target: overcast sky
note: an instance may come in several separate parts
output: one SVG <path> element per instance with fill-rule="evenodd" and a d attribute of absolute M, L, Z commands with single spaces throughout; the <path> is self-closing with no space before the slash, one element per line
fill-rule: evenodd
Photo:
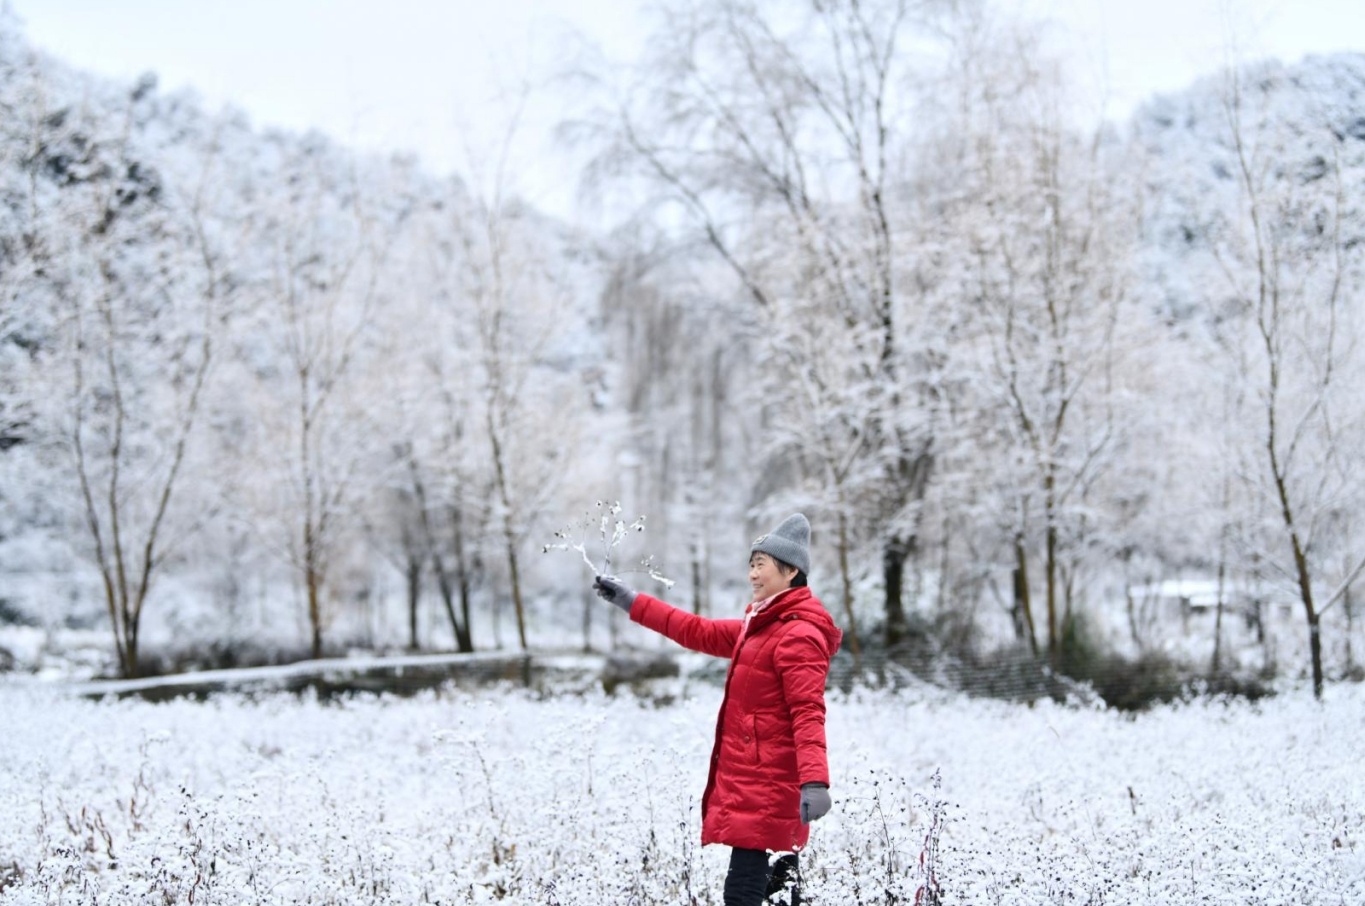
<path fill-rule="evenodd" d="M 433 171 L 464 170 L 470 152 L 485 156 L 505 127 L 519 84 L 544 78 L 562 64 L 567 36 L 577 34 L 596 44 L 611 58 L 630 59 L 645 26 L 640 0 L 2 0 L 19 16 L 30 41 L 81 68 L 126 79 L 153 70 L 166 90 L 193 86 L 213 109 L 227 101 L 245 110 L 257 126 L 317 127 L 349 146 L 416 151 Z M 1275 56 L 1292 63 L 1310 53 L 1365 49 L 1365 0 L 1001 0 L 1006 5 L 1057 20 L 1057 38 L 1076 56 L 1076 73 L 1109 117 L 1122 117 L 1154 92 L 1178 89 L 1220 65 L 1233 45 L 1242 58 Z M 572 185 L 548 133 L 554 111 L 542 104 L 529 107 L 517 135 L 519 188 L 545 207 L 564 215 L 572 205 Z"/>

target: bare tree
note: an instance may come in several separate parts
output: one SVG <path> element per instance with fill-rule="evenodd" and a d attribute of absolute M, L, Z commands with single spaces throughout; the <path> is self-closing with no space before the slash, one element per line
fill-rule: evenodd
<path fill-rule="evenodd" d="M 467 539 L 465 506 L 459 493 L 431 493 L 418 458 L 409 448 L 405 457 L 412 500 L 412 520 L 410 546 L 405 542 L 405 549 L 410 552 L 409 569 L 418 573 L 424 563 L 429 565 L 458 650 L 465 653 L 474 651 L 471 627 L 472 587 L 479 571 L 478 558 L 470 551 Z M 415 614 L 415 599 L 412 603 Z"/>
<path fill-rule="evenodd" d="M 475 427 L 477 411 L 465 355 L 452 358 L 436 353 L 427 360 L 425 373 L 437 395 L 430 410 L 434 434 L 423 448 L 425 455 L 415 452 L 410 467 L 411 485 L 420 507 L 419 523 L 429 562 L 458 651 L 473 652 L 472 617 L 474 591 L 484 578 L 484 537 L 492 511 L 492 484 Z M 451 333 L 437 333 L 437 343 L 445 346 Z"/>
<path fill-rule="evenodd" d="M 361 396 L 352 382 L 357 359 L 366 353 L 378 301 L 383 263 L 402 222 L 384 221 L 377 210 L 363 206 L 364 193 L 354 172 L 349 172 L 323 142 L 306 143 L 278 176 L 282 184 L 267 227 L 274 239 L 266 304 L 261 308 L 260 340 L 277 352 L 282 374 L 263 373 L 264 434 L 258 438 L 263 459 L 279 467 L 262 502 L 266 522 L 301 585 L 313 657 L 323 655 L 323 633 L 329 621 L 328 583 L 348 511 L 369 489 L 358 481 L 361 465 L 373 451 Z"/>
<path fill-rule="evenodd" d="M 1231 377 L 1255 388 L 1246 401 L 1254 420 L 1258 468 L 1247 468 L 1249 504 L 1265 503 L 1263 524 L 1279 541 L 1266 545 L 1253 534 L 1244 539 L 1293 586 L 1306 622 L 1313 689 L 1320 698 L 1324 680 L 1321 631 L 1322 614 L 1343 600 L 1365 567 L 1365 525 L 1341 504 L 1358 496 L 1360 419 L 1354 399 L 1360 378 L 1361 325 L 1357 316 L 1359 240 L 1348 241 L 1347 204 L 1348 176 L 1343 170 L 1340 135 L 1311 104 L 1291 105 L 1307 112 L 1307 124 L 1290 125 L 1281 106 L 1300 96 L 1292 83 L 1272 67 L 1253 76 L 1241 69 L 1229 69 L 1222 97 L 1222 132 L 1227 150 L 1227 192 L 1203 199 L 1201 223 L 1220 279 L 1218 302 L 1233 313 L 1220 334 L 1236 370 Z"/>
<path fill-rule="evenodd" d="M 221 251 L 210 237 L 209 221 L 221 215 L 211 204 L 219 161 L 209 153 L 195 183 L 183 197 L 175 187 L 164 186 L 158 173 L 140 160 L 133 146 L 133 111 L 138 101 L 136 89 L 121 134 L 89 140 L 81 165 L 94 175 L 68 190 L 74 197 L 46 241 L 65 247 L 55 254 L 66 269 L 65 357 L 72 369 L 68 437 L 94 560 L 100 574 L 121 672 L 130 678 L 140 672 L 140 631 L 147 598 L 176 541 L 182 540 L 206 514 L 177 510 L 175 504 L 183 485 L 187 451 L 201 414 L 203 397 L 231 295 Z M 93 122 L 80 125 L 98 135 Z"/>
<path fill-rule="evenodd" d="M 421 650 L 420 618 L 424 584 L 427 571 L 428 548 L 421 527 L 420 501 L 412 488 L 396 482 L 380 491 L 383 502 L 377 509 L 374 522 L 367 526 L 367 535 L 372 545 L 403 577 L 406 601 L 407 633 L 407 649 L 414 651 Z M 398 440 L 392 453 L 396 459 L 411 461 L 411 443 Z"/>
<path fill-rule="evenodd" d="M 423 591 L 428 575 L 434 581 L 457 651 L 474 652 L 471 617 L 473 588 L 481 573 L 480 557 L 467 540 L 469 519 L 464 498 L 469 488 L 449 484 L 449 479 L 461 470 L 441 461 L 446 455 L 458 455 L 459 444 L 423 445 L 421 452 L 413 438 L 394 443 L 393 456 L 399 465 L 392 469 L 389 486 L 383 489 L 388 505 L 382 514 L 383 522 L 370 530 L 376 545 L 404 577 L 409 648 L 416 651 L 421 647 L 419 629 Z"/>
<path fill-rule="evenodd" d="M 524 93 L 512 104 L 499 145 L 491 155 L 466 147 L 472 183 L 480 188 L 470 192 L 460 183 L 425 237 L 431 277 L 428 294 L 443 318 L 433 346 L 424 346 L 426 372 L 436 378 L 436 416 L 442 428 L 430 453 L 451 463 L 441 471 L 440 505 L 424 507 L 427 518 L 445 523 L 442 532 L 429 520 L 433 568 L 460 645 L 473 647 L 468 637 L 470 585 L 482 570 L 478 544 L 469 536 L 487 524 L 497 536 L 520 647 L 529 650 L 523 555 L 526 539 L 537 526 L 546 504 L 569 470 L 578 426 L 574 356 L 580 354 L 574 339 L 572 268 L 565 269 L 558 231 L 514 195 L 510 163 L 521 111 L 527 100 Z M 451 600 L 458 583 L 462 616 L 457 617 Z M 493 613 L 496 636 L 501 609 L 495 605 Z"/>
<path fill-rule="evenodd" d="M 898 214 L 890 175 L 903 122 L 896 107 L 909 58 L 904 42 L 916 8 L 904 0 L 805 4 L 718 2 L 667 5 L 637 96 L 620 101 L 604 126 L 612 138 L 595 168 L 598 175 L 631 175 L 654 187 L 658 201 L 681 211 L 770 323 L 800 314 L 811 301 L 836 314 L 833 324 L 860 337 L 861 355 L 846 364 L 838 390 L 857 384 L 863 404 L 850 412 L 833 399 L 820 408 L 842 420 L 834 432 L 864 437 L 861 456 L 878 466 L 876 509 L 864 516 L 880 527 L 887 641 L 893 644 L 905 634 L 906 620 L 902 593 L 905 564 L 917 549 L 918 514 L 933 462 L 933 432 L 924 399 L 932 395 L 932 378 L 911 353 L 903 320 L 908 300 L 898 287 L 894 263 Z"/>
<path fill-rule="evenodd" d="M 459 183 L 432 184 L 411 175 L 415 182 L 406 190 L 419 200 L 401 241 L 393 249 L 385 282 L 390 294 L 376 349 L 362 380 L 379 405 L 388 450 L 382 459 L 384 508 L 371 532 L 377 545 L 404 575 L 408 590 L 409 639 L 414 645 L 423 586 L 429 585 L 439 597 L 457 651 L 474 651 L 472 617 L 474 592 L 483 577 L 483 545 L 491 486 L 486 476 L 486 449 L 473 425 L 477 421 L 478 401 L 472 342 L 464 329 L 471 318 L 464 307 L 458 272 L 463 260 L 451 211 L 462 211 L 467 199 Z"/>
<path fill-rule="evenodd" d="M 882 475 L 865 449 L 871 438 L 865 431 L 850 430 L 849 413 L 861 413 L 868 401 L 862 383 L 847 381 L 846 363 L 859 360 L 865 337 L 859 332 L 838 329 L 816 303 L 806 308 L 798 317 L 785 317 L 767 324 L 770 355 L 760 362 L 767 369 L 769 389 L 777 384 L 794 399 L 771 428 L 773 458 L 800 463 L 808 479 L 795 500 L 779 499 L 785 509 L 805 507 L 807 494 L 815 509 L 833 521 L 832 537 L 840 583 L 840 604 L 848 647 L 857 664 L 861 664 L 861 646 L 854 606 L 854 566 L 851 559 L 856 546 L 867 534 L 856 528 L 866 513 L 875 512 L 883 504 L 873 496 Z"/>
<path fill-rule="evenodd" d="M 1065 572 L 1076 569 L 1075 554 L 1094 543 L 1084 514 L 1093 507 L 1084 496 L 1114 453 L 1119 388 L 1114 375 L 1128 346 L 1121 337 L 1131 276 L 1127 263 L 1134 247 L 1135 191 L 1125 195 L 1117 164 L 1125 148 L 1100 128 L 1087 138 L 1069 126 L 1060 70 L 1039 50 L 1026 29 L 969 22 L 964 52 L 981 58 L 963 62 L 959 105 L 944 155 L 957 175 L 945 210 L 965 242 L 963 260 L 969 261 L 963 321 L 967 337 L 976 345 L 980 378 L 964 383 L 975 399 L 967 404 L 982 419 L 971 441 L 993 469 L 982 484 L 997 484 L 1005 500 L 1003 533 L 1011 549 L 1015 626 L 1037 652 L 1031 589 L 1034 551 L 1040 553 L 1047 654 L 1056 660 L 1071 606 Z"/>
<path fill-rule="evenodd" d="M 487 443 L 497 529 L 501 538 L 519 644 L 524 651 L 529 647 L 522 575 L 522 548 L 541 508 L 563 473 L 567 459 L 563 446 L 572 442 L 574 424 L 562 416 L 572 416 L 552 368 L 546 367 L 550 349 L 563 328 L 568 295 L 548 270 L 548 263 L 511 201 L 496 194 L 486 202 L 477 202 L 458 225 L 462 256 L 456 277 L 473 323 L 470 350 L 479 381 L 481 428 Z"/>

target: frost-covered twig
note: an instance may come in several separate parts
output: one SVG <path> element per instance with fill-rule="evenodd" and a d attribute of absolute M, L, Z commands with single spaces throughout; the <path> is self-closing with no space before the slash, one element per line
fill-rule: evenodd
<path fill-rule="evenodd" d="M 543 546 L 543 553 L 553 550 L 576 551 L 593 575 L 612 575 L 612 558 L 615 551 L 630 533 L 643 533 L 646 519 L 643 515 L 629 523 L 619 517 L 623 509 L 619 502 L 608 503 L 598 500 L 596 504 L 601 516 L 595 517 L 589 512 L 581 523 L 553 533 L 559 541 Z M 652 556 L 641 561 L 641 567 L 651 578 L 667 587 L 673 587 L 674 581 L 666 577 L 654 566 Z M 588 532 L 595 528 L 600 539 L 602 566 L 596 565 L 588 552 Z"/>
<path fill-rule="evenodd" d="M 930 823 L 925 838 L 919 861 L 921 883 L 915 894 L 914 906 L 940 906 L 942 899 L 942 890 L 938 879 L 939 857 L 939 844 L 946 804 L 941 795 L 941 769 L 936 769 L 932 778 L 933 798 L 921 797 L 927 806 L 930 816 Z"/>

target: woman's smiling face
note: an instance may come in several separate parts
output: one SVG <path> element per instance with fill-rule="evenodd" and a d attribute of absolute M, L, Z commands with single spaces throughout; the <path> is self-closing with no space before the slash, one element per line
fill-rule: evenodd
<path fill-rule="evenodd" d="M 796 570 L 788 567 L 763 552 L 753 552 L 749 562 L 749 578 L 753 594 L 752 601 L 762 601 L 788 589 Z"/>

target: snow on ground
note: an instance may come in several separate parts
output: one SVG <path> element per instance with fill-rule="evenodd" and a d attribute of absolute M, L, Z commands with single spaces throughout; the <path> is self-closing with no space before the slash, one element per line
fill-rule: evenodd
<path fill-rule="evenodd" d="M 0 900 L 8 904 L 65 903 L 431 903 L 718 904 L 727 851 L 698 847 L 698 812 L 719 689 L 681 684 L 674 703 L 592 694 L 547 695 L 514 689 L 427 692 L 412 698 L 360 696 L 330 701 L 277 693 L 150 704 L 135 700 L 84 701 L 45 684 L 0 684 Z M 1027 707 L 927 691 L 831 693 L 829 719 L 836 810 L 818 825 L 803 859 L 811 904 L 911 903 L 924 876 L 920 861 L 935 809 L 934 773 L 941 774 L 942 820 L 936 872 L 946 904 L 1357 904 L 1365 902 L 1365 686 L 1337 685 L 1320 705 L 1302 691 L 1255 704 L 1200 701 L 1135 716 L 1050 704 Z"/>

